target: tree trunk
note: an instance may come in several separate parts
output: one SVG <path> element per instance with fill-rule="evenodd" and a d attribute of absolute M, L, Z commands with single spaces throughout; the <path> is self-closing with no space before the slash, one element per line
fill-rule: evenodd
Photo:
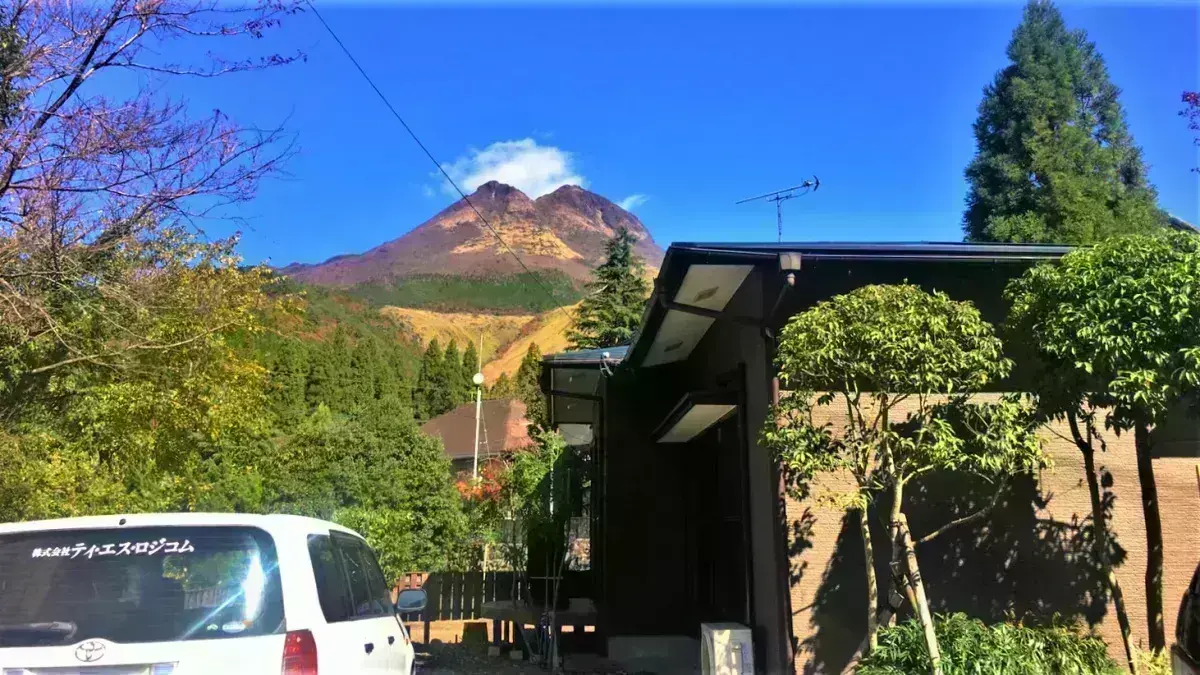
<path fill-rule="evenodd" d="M 876 617 L 878 602 L 878 587 L 874 564 L 873 546 L 869 524 L 868 508 L 864 505 L 859 511 L 859 522 L 865 559 L 865 577 L 867 588 L 867 638 L 864 653 L 869 654 L 876 648 L 878 643 L 877 632 L 878 626 Z"/>
<path fill-rule="evenodd" d="M 900 533 L 900 519 L 903 496 L 903 483 L 893 486 L 892 502 L 889 523 L 889 534 L 892 544 L 891 558 L 889 566 L 892 583 L 888 595 L 889 603 L 882 618 L 876 623 L 888 626 L 894 625 L 900 607 L 898 589 L 903 589 L 911 607 L 916 611 L 917 601 L 910 584 L 905 581 L 904 562 L 904 556 Z"/>
<path fill-rule="evenodd" d="M 1094 463 L 1094 450 L 1091 445 L 1078 438 L 1081 452 L 1084 458 L 1086 474 L 1093 514 L 1093 524 L 1095 555 L 1099 563 L 1106 582 L 1109 586 L 1122 636 L 1123 644 L 1128 666 L 1132 673 L 1137 674 L 1137 668 L 1132 646 L 1130 621 L 1125 606 L 1122 589 L 1115 575 L 1109 555 L 1107 520 L 1103 505 L 1102 495 Z"/>
<path fill-rule="evenodd" d="M 1135 442 L 1139 480 L 1141 489 L 1143 513 L 1146 528 L 1147 562 L 1145 581 L 1149 635 L 1149 644 L 1152 651 L 1159 652 L 1166 647 L 1163 608 L 1163 538 L 1156 483 L 1151 456 L 1151 443 L 1149 426 L 1145 424 L 1137 424 L 1135 428 Z"/>
<path fill-rule="evenodd" d="M 905 515 L 901 512 L 898 516 L 900 537 L 902 541 L 908 573 L 908 579 L 913 591 L 916 601 L 916 611 L 923 630 L 930 661 L 932 675 L 942 675 L 941 657 L 934 624 L 919 567 L 914 545 Z"/>

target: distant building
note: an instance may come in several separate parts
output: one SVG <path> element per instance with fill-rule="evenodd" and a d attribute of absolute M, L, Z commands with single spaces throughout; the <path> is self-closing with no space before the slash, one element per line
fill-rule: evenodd
<path fill-rule="evenodd" d="M 479 463 L 481 467 L 490 459 L 505 456 L 532 444 L 527 429 L 526 406 L 522 401 L 512 399 L 483 400 L 479 430 Z M 471 474 L 474 457 L 476 404 L 472 402 L 460 406 L 425 423 L 421 428 L 427 434 L 441 439 L 444 446 L 444 452 L 450 459 L 457 474 Z"/>

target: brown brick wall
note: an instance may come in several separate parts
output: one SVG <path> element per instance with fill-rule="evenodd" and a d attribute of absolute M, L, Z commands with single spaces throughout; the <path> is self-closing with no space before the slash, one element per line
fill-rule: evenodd
<path fill-rule="evenodd" d="M 1114 658 L 1122 659 L 1119 628 L 1102 582 L 1091 563 L 1084 524 L 1092 512 L 1081 457 L 1063 425 L 1045 430 L 1045 448 L 1055 464 L 1036 479 L 1013 487 L 1007 499 L 985 524 L 951 533 L 918 549 L 923 573 L 935 612 L 963 611 L 991 623 L 1016 615 L 1034 621 L 1056 614 L 1092 626 L 1107 643 Z M 796 673 L 837 673 L 848 669 L 865 632 L 865 593 L 862 546 L 856 523 L 826 497 L 853 486 L 846 476 L 830 476 L 806 502 L 788 501 L 793 646 Z M 1110 523 L 1124 558 L 1116 573 L 1124 591 L 1136 642 L 1146 642 L 1145 569 L 1145 537 L 1132 435 L 1107 438 L 1107 451 L 1096 455 L 1097 468 L 1111 476 L 1112 514 Z M 1179 601 L 1200 558 L 1200 493 L 1194 456 L 1155 459 L 1165 539 L 1165 620 L 1170 641 Z M 954 477 L 941 477 L 910 488 L 904 503 L 915 534 L 919 536 L 991 499 L 991 488 Z M 887 558 L 888 542 L 880 512 L 886 513 L 886 504 L 879 504 L 873 519 L 876 562 Z M 885 565 L 876 564 L 883 600 L 887 581 Z"/>

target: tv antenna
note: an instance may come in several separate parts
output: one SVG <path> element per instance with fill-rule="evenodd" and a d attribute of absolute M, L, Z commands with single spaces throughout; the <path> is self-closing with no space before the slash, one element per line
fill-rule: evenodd
<path fill-rule="evenodd" d="M 735 205 L 760 200 L 775 202 L 777 213 L 777 219 L 778 241 L 782 242 L 782 202 L 810 193 L 820 187 L 819 177 L 814 176 L 811 180 L 807 180 L 796 186 L 737 201 Z"/>

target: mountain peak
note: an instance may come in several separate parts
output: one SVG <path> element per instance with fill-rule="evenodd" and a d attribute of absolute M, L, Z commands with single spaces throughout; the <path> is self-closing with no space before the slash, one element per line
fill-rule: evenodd
<path fill-rule="evenodd" d="M 564 185 L 534 201 L 516 187 L 494 180 L 483 183 L 465 200 L 459 200 L 403 236 L 358 255 L 342 256 L 317 265 L 288 267 L 288 272 L 304 281 L 344 286 L 368 282 L 381 282 L 413 275 L 487 276 L 519 273 L 527 267 L 558 271 L 579 282 L 589 279 L 592 268 L 602 261 L 606 243 L 619 228 L 632 232 L 637 240 L 636 251 L 653 267 L 662 260 L 663 253 L 639 219 L 604 197 L 576 185 Z M 486 217 L 489 227 L 485 228 L 479 221 L 475 211 Z M 514 261 L 513 251 L 520 256 L 523 266 Z"/>
<path fill-rule="evenodd" d="M 533 201 L 525 193 L 513 186 L 494 180 L 490 180 L 480 185 L 470 196 L 471 201 L 483 201 L 506 202 L 516 201 L 527 202 Z"/>

